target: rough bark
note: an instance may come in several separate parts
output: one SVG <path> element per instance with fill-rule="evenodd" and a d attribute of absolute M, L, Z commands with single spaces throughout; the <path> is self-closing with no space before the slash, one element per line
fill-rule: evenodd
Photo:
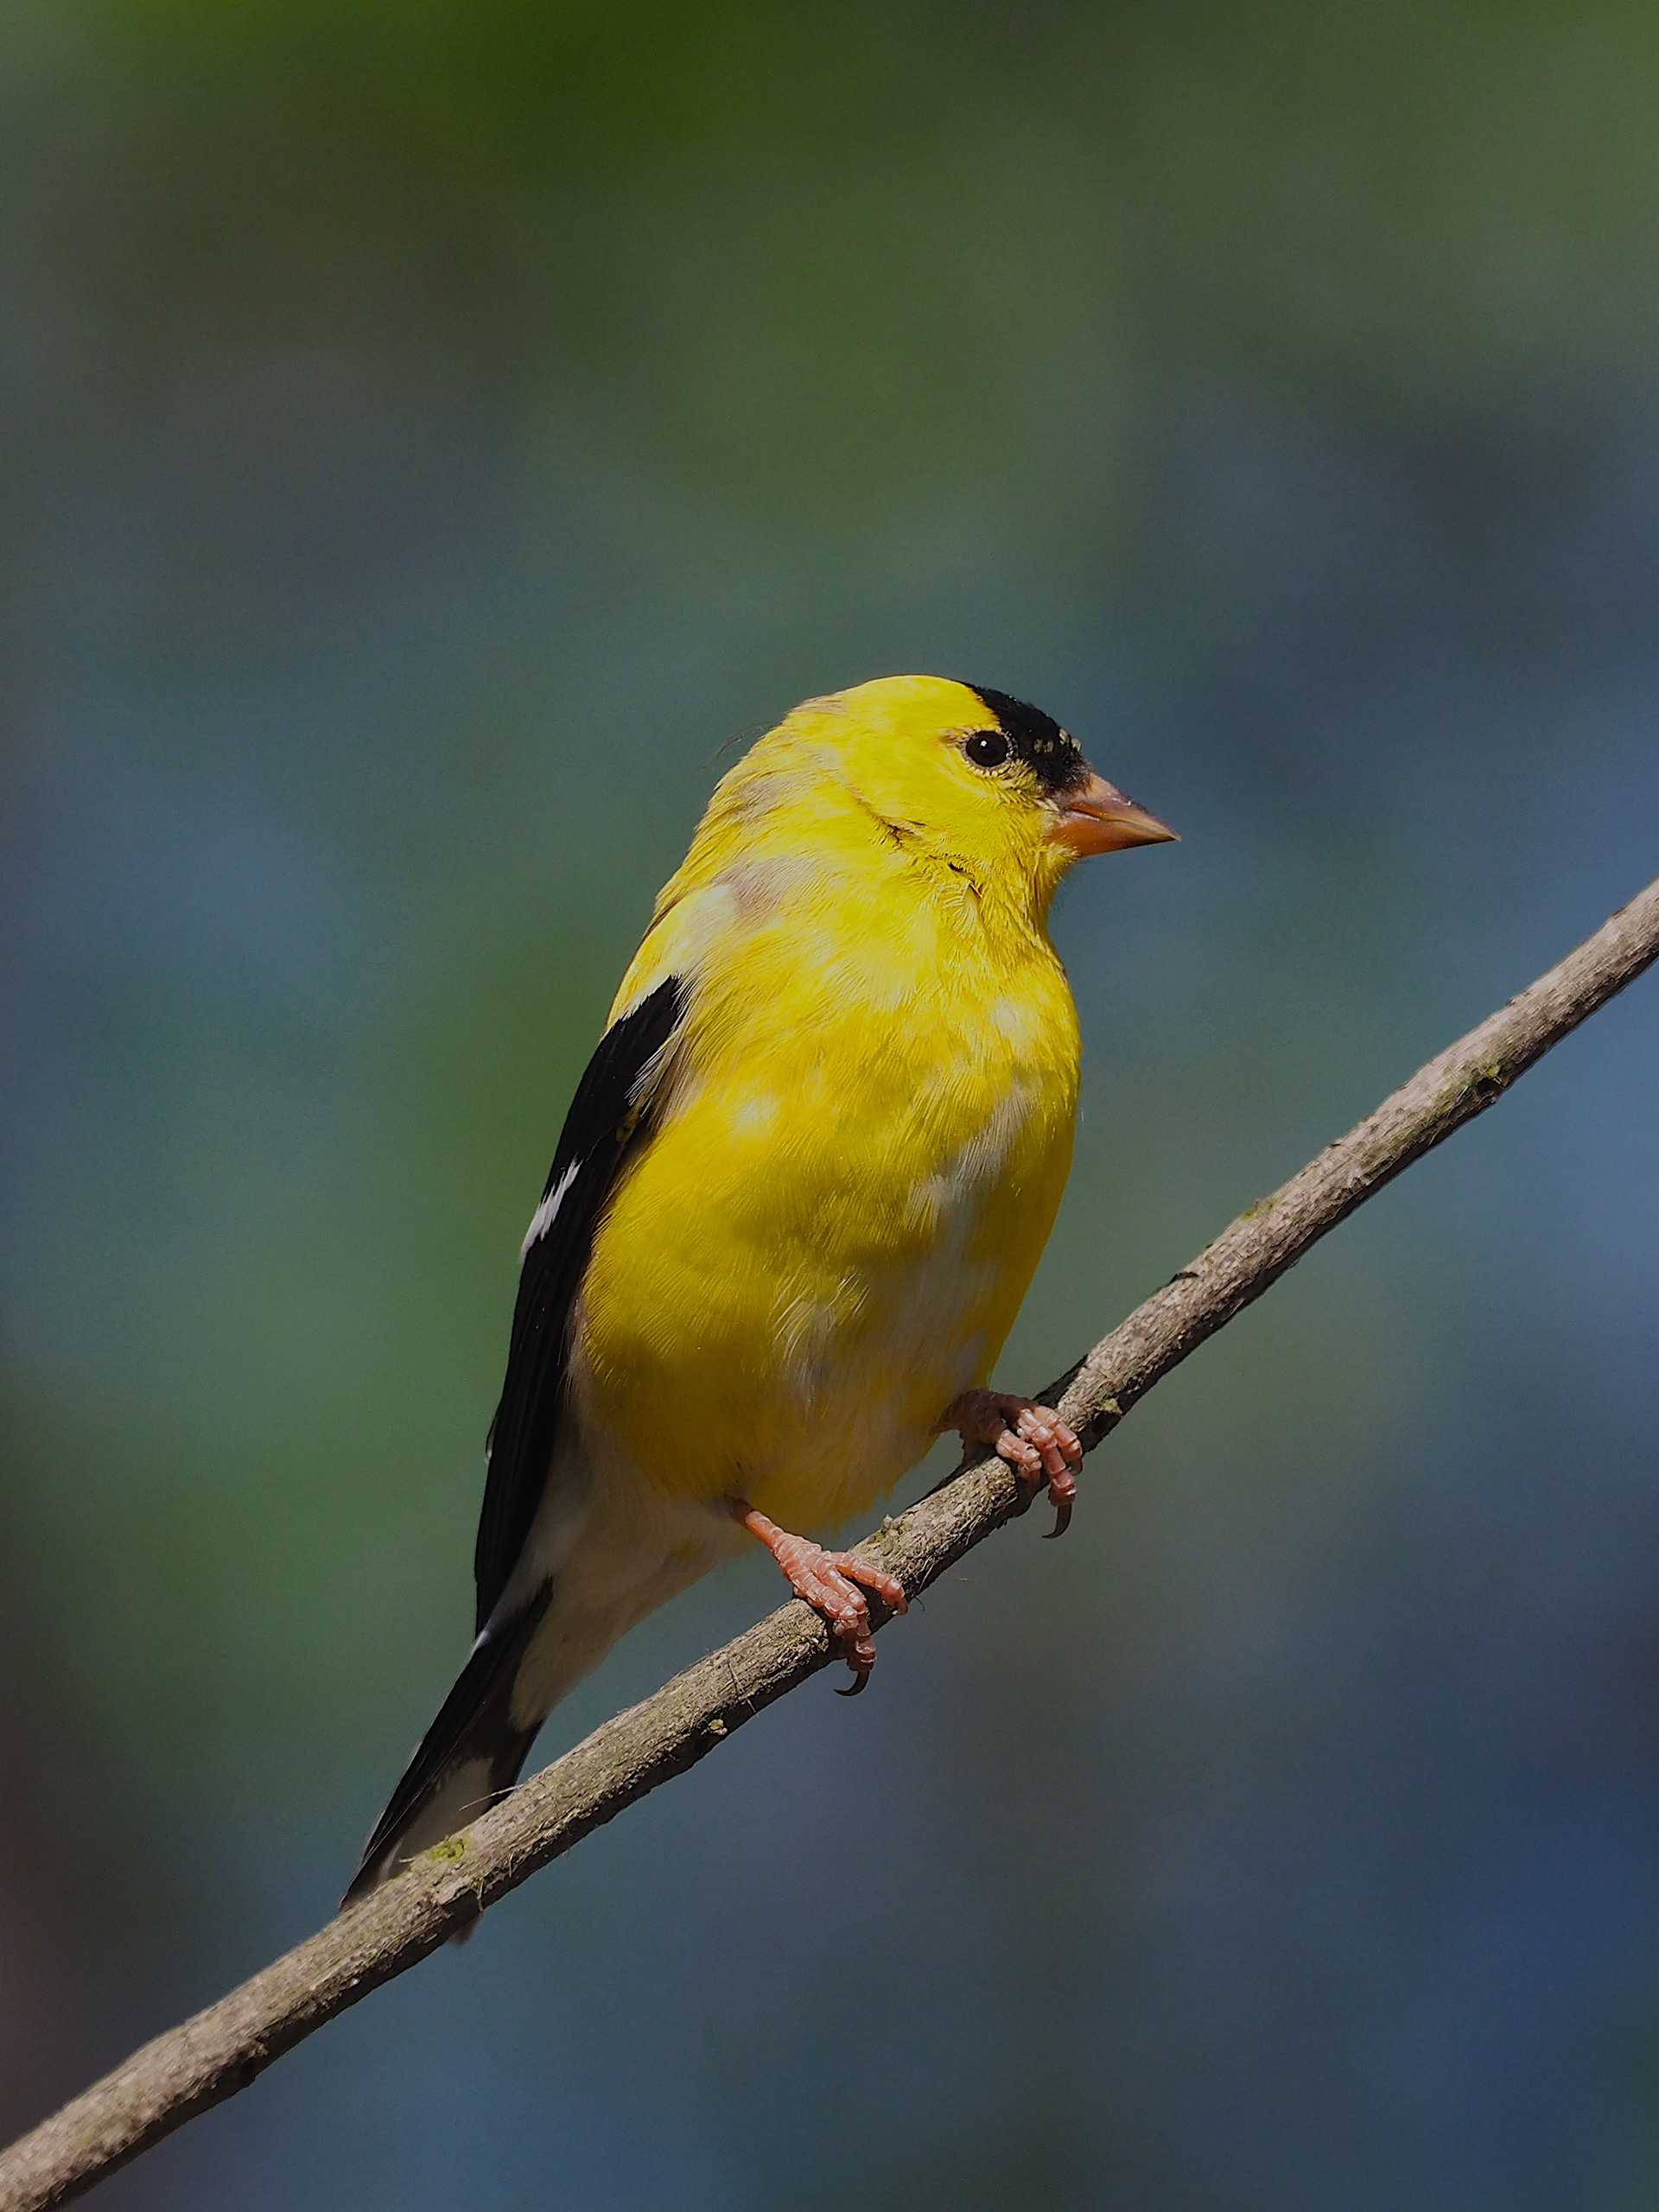
<path fill-rule="evenodd" d="M 658 1784 L 689 1769 L 767 1706 L 830 1662 L 830 1640 L 820 1619 L 794 1599 L 630 1710 L 614 1718 L 474 1824 L 215 2004 L 155 2040 L 0 2156 L 0 2212 L 29 2212 L 64 2203 L 201 2111 L 245 2088 L 270 2063 L 342 2010 L 429 1955 L 506 1892 Z M 1423 1068 L 1363 1121 L 1238 1219 L 1042 1395 L 1058 1403 L 1092 1449 L 1157 1381 L 1264 1290 L 1367 1198 L 1498 1098 L 1528 1067 L 1659 957 L 1659 882 L 1653 884 L 1554 969 Z M 912 1598 L 1030 1502 L 1004 1462 L 982 1457 L 858 1547 L 896 1575 Z"/>

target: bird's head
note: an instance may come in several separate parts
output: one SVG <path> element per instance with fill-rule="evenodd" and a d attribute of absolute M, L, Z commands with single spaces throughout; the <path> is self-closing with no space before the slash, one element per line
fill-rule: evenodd
<path fill-rule="evenodd" d="M 757 769 L 768 746 L 833 777 L 893 838 L 964 867 L 988 882 L 1018 883 L 1043 908 L 1062 874 L 1080 856 L 1173 839 L 1176 835 L 1095 772 L 1071 736 L 1041 710 L 999 691 L 939 677 L 912 676 L 876 679 L 800 706 L 750 757 Z"/>

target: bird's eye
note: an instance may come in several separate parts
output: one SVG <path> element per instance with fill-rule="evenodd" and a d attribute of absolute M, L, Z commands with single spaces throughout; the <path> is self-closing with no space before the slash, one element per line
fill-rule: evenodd
<path fill-rule="evenodd" d="M 965 741 L 964 751 L 968 759 L 976 766 L 984 768 L 993 768 L 1003 764 L 1008 759 L 1010 748 L 1007 738 L 1001 732 L 988 732 L 973 734 Z"/>

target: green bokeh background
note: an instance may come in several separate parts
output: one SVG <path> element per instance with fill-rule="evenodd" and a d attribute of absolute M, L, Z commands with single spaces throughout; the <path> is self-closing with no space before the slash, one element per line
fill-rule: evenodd
<path fill-rule="evenodd" d="M 725 756 L 803 696 L 898 669 L 956 672 L 1039 699 L 1185 842 L 1079 872 L 1056 912 L 1087 1039 L 1085 1116 L 1069 1204 L 1003 1367 L 1011 1388 L 1050 1376 L 1240 1208 L 1595 924 L 1659 868 L 1659 14 L 1637 5 L 646 6 L 429 0 L 14 0 L 0 17 L 0 365 L 7 718 L 0 772 L 0 1185 L 5 1266 L 0 1582 L 12 1879 L 0 1887 L 0 2103 L 16 2127 L 319 1922 L 467 1642 L 470 1540 L 523 1224 L 616 978 Z M 812 1687 L 493 1914 L 474 1942 L 373 1999 L 105 2190 L 110 2206 L 943 2206 L 1171 2212 L 1636 2212 L 1659 2190 L 1659 1516 L 1656 986 L 1640 985 L 1149 1400 L 1096 1460 L 1066 1545 L 1005 1536 L 887 1637 L 873 1694 L 850 1707 Z M 773 1601 L 760 1560 L 726 1571 L 638 1631 L 550 1726 L 550 1752 Z"/>

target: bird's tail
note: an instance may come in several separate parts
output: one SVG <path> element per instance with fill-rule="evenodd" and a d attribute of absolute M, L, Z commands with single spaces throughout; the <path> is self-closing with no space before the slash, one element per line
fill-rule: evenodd
<path fill-rule="evenodd" d="M 342 1904 L 358 1900 L 414 1857 L 476 1819 L 499 1795 L 516 1781 L 541 1723 L 526 1727 L 512 1719 L 513 1684 L 552 1597 L 552 1584 L 545 1584 L 525 1609 L 498 1630 L 486 1629 L 418 1747 L 371 1836 Z"/>

